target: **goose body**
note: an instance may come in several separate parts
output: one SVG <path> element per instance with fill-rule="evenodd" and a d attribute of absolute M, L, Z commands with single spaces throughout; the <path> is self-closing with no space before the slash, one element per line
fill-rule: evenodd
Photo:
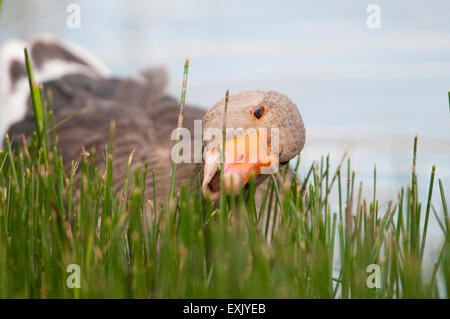
<path fill-rule="evenodd" d="M 149 69 L 142 72 L 142 80 L 111 77 L 107 68 L 103 63 L 89 53 L 73 45 L 51 37 L 39 37 L 29 43 L 10 42 L 4 45 L 2 64 L 3 79 L 2 84 L 3 114 L 13 114 L 8 122 L 4 116 L 2 126 L 7 128 L 9 136 L 17 142 L 21 135 L 30 136 L 33 130 L 34 122 L 23 60 L 23 46 L 28 46 L 35 76 L 38 82 L 42 83 L 45 91 L 52 91 L 55 123 L 61 123 L 55 128 L 59 146 L 66 168 L 74 161 L 80 162 L 82 151 L 96 152 L 96 163 L 101 170 L 105 164 L 104 156 L 108 141 L 111 121 L 115 121 L 115 134 L 113 154 L 114 181 L 116 190 L 120 189 L 125 175 L 129 156 L 134 151 L 132 169 L 143 167 L 147 161 L 150 169 L 155 169 L 158 188 L 158 197 L 167 196 L 172 163 L 171 152 L 174 143 L 170 136 L 177 123 L 179 101 L 166 93 L 167 75 L 164 69 L 160 68 Z M 264 127 L 280 126 L 283 134 L 280 139 L 280 158 L 285 162 L 297 155 L 303 147 L 305 137 L 303 123 L 296 107 L 288 98 L 277 92 L 247 91 L 231 96 L 227 116 L 227 127 L 241 127 L 248 128 L 253 125 Z M 208 111 L 189 105 L 185 106 L 183 126 L 194 133 L 194 120 L 203 120 L 203 128 L 222 127 L 224 101 L 222 100 Z M 181 184 L 202 175 L 202 163 L 183 164 L 177 169 L 177 185 Z M 256 121 L 252 113 L 255 107 L 266 103 L 270 113 L 260 121 Z M 203 184 L 208 185 L 214 176 L 204 178 Z M 241 176 L 256 172 L 253 166 Z"/>

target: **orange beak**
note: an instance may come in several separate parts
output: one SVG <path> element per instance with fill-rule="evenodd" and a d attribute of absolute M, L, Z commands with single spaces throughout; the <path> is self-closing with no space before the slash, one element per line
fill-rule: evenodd
<path fill-rule="evenodd" d="M 225 141 L 225 150 L 224 155 L 225 159 L 224 168 L 224 181 L 225 193 L 228 195 L 237 195 L 245 184 L 246 185 L 252 175 L 255 177 L 261 174 L 275 172 L 278 167 L 278 158 L 270 148 L 268 144 L 268 139 L 265 130 L 260 129 L 250 134 L 236 137 Z M 204 170 L 204 177 L 202 185 L 202 191 L 205 196 L 209 196 L 213 200 L 217 199 L 220 194 L 220 179 L 218 171 L 221 155 L 221 144 L 207 152 Z"/>

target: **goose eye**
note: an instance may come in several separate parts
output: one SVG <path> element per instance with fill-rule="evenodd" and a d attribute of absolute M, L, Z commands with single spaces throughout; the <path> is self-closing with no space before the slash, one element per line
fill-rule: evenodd
<path fill-rule="evenodd" d="M 267 111 L 267 107 L 263 105 L 259 105 L 253 112 L 252 115 L 255 119 L 259 120 L 263 118 L 266 115 Z"/>

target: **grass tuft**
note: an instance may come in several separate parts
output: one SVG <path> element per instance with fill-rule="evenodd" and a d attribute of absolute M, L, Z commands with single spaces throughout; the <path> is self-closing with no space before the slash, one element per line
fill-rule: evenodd
<path fill-rule="evenodd" d="M 10 139 L 6 137 L 6 147 L 0 154 L 0 298 L 330 298 L 450 298 L 450 224 L 447 202 L 442 182 L 438 179 L 441 208 L 434 207 L 431 202 L 436 169 L 432 166 L 424 222 L 421 217 L 422 213 L 416 171 L 417 137 L 414 146 L 411 184 L 403 188 L 385 205 L 380 205 L 376 191 L 377 172 L 374 168 L 373 193 L 369 198 L 362 198 L 362 183 L 355 190 L 355 175 L 349 158 L 344 157 L 332 175 L 329 156 L 313 164 L 302 181 L 282 172 L 270 180 L 260 206 L 255 201 L 255 186 L 251 181 L 248 193 L 241 192 L 236 198 L 229 198 L 222 194 L 221 209 L 214 210 L 212 203 L 201 197 L 200 185 L 182 186 L 178 194 L 174 192 L 176 164 L 172 170 L 170 201 L 177 203 L 170 206 L 145 197 L 146 178 L 153 178 L 153 190 L 158 191 L 154 170 L 148 175 L 147 168 L 131 172 L 131 154 L 122 190 L 116 194 L 113 190 L 113 162 L 112 151 L 115 126 L 112 122 L 105 171 L 99 171 L 95 164 L 96 154 L 84 152 L 81 163 L 73 163 L 68 171 L 64 170 L 54 131 L 51 103 L 33 79 L 31 67 L 26 54 L 27 66 L 36 125 L 30 140 L 13 150 Z M 444 239 L 435 258 L 424 255 L 431 210 Z M 80 265 L 80 288 L 69 288 L 67 267 L 72 264 Z M 186 85 L 188 63 L 186 62 L 179 123 L 181 128 Z M 372 281 L 368 266 L 379 265 L 379 280 Z M 80 185 L 73 185 L 76 172 L 80 174 Z M 336 207 L 329 202 L 332 197 L 339 198 Z M 296 173 L 302 164 L 298 157 L 295 167 Z"/>

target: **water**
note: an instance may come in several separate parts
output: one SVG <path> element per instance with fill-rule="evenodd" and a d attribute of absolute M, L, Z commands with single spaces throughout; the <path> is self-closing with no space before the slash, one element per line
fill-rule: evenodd
<path fill-rule="evenodd" d="M 115 75 L 136 76 L 141 68 L 154 65 L 165 65 L 170 74 L 169 92 L 176 96 L 180 94 L 184 57 L 191 58 L 187 101 L 207 108 L 223 96 L 226 89 L 235 92 L 245 89 L 273 89 L 286 93 L 299 105 L 307 130 L 307 141 L 303 154 L 303 174 L 311 162 L 329 153 L 335 167 L 345 150 L 349 151 L 358 181 L 363 179 L 366 197 L 371 195 L 372 169 L 377 164 L 378 195 L 382 203 L 395 198 L 398 190 L 410 181 L 413 136 L 419 135 L 418 170 L 421 197 L 424 202 L 432 164 L 437 165 L 437 177 L 442 179 L 446 189 L 450 189 L 450 117 L 448 95 L 450 88 L 450 1 L 375 1 L 381 7 L 381 29 L 369 29 L 366 25 L 368 1 L 316 1 L 312 2 L 286 1 L 280 2 L 231 0 L 226 2 L 208 1 L 95 1 L 5 0 L 0 23 L 0 42 L 12 36 L 26 38 L 42 32 L 54 33 L 88 48 L 109 65 Z M 73 2 L 81 5 L 82 23 L 81 29 L 66 28 L 67 5 Z M 439 194 L 435 191 L 434 203 L 440 211 Z M 437 227 L 433 217 L 431 227 Z"/>

